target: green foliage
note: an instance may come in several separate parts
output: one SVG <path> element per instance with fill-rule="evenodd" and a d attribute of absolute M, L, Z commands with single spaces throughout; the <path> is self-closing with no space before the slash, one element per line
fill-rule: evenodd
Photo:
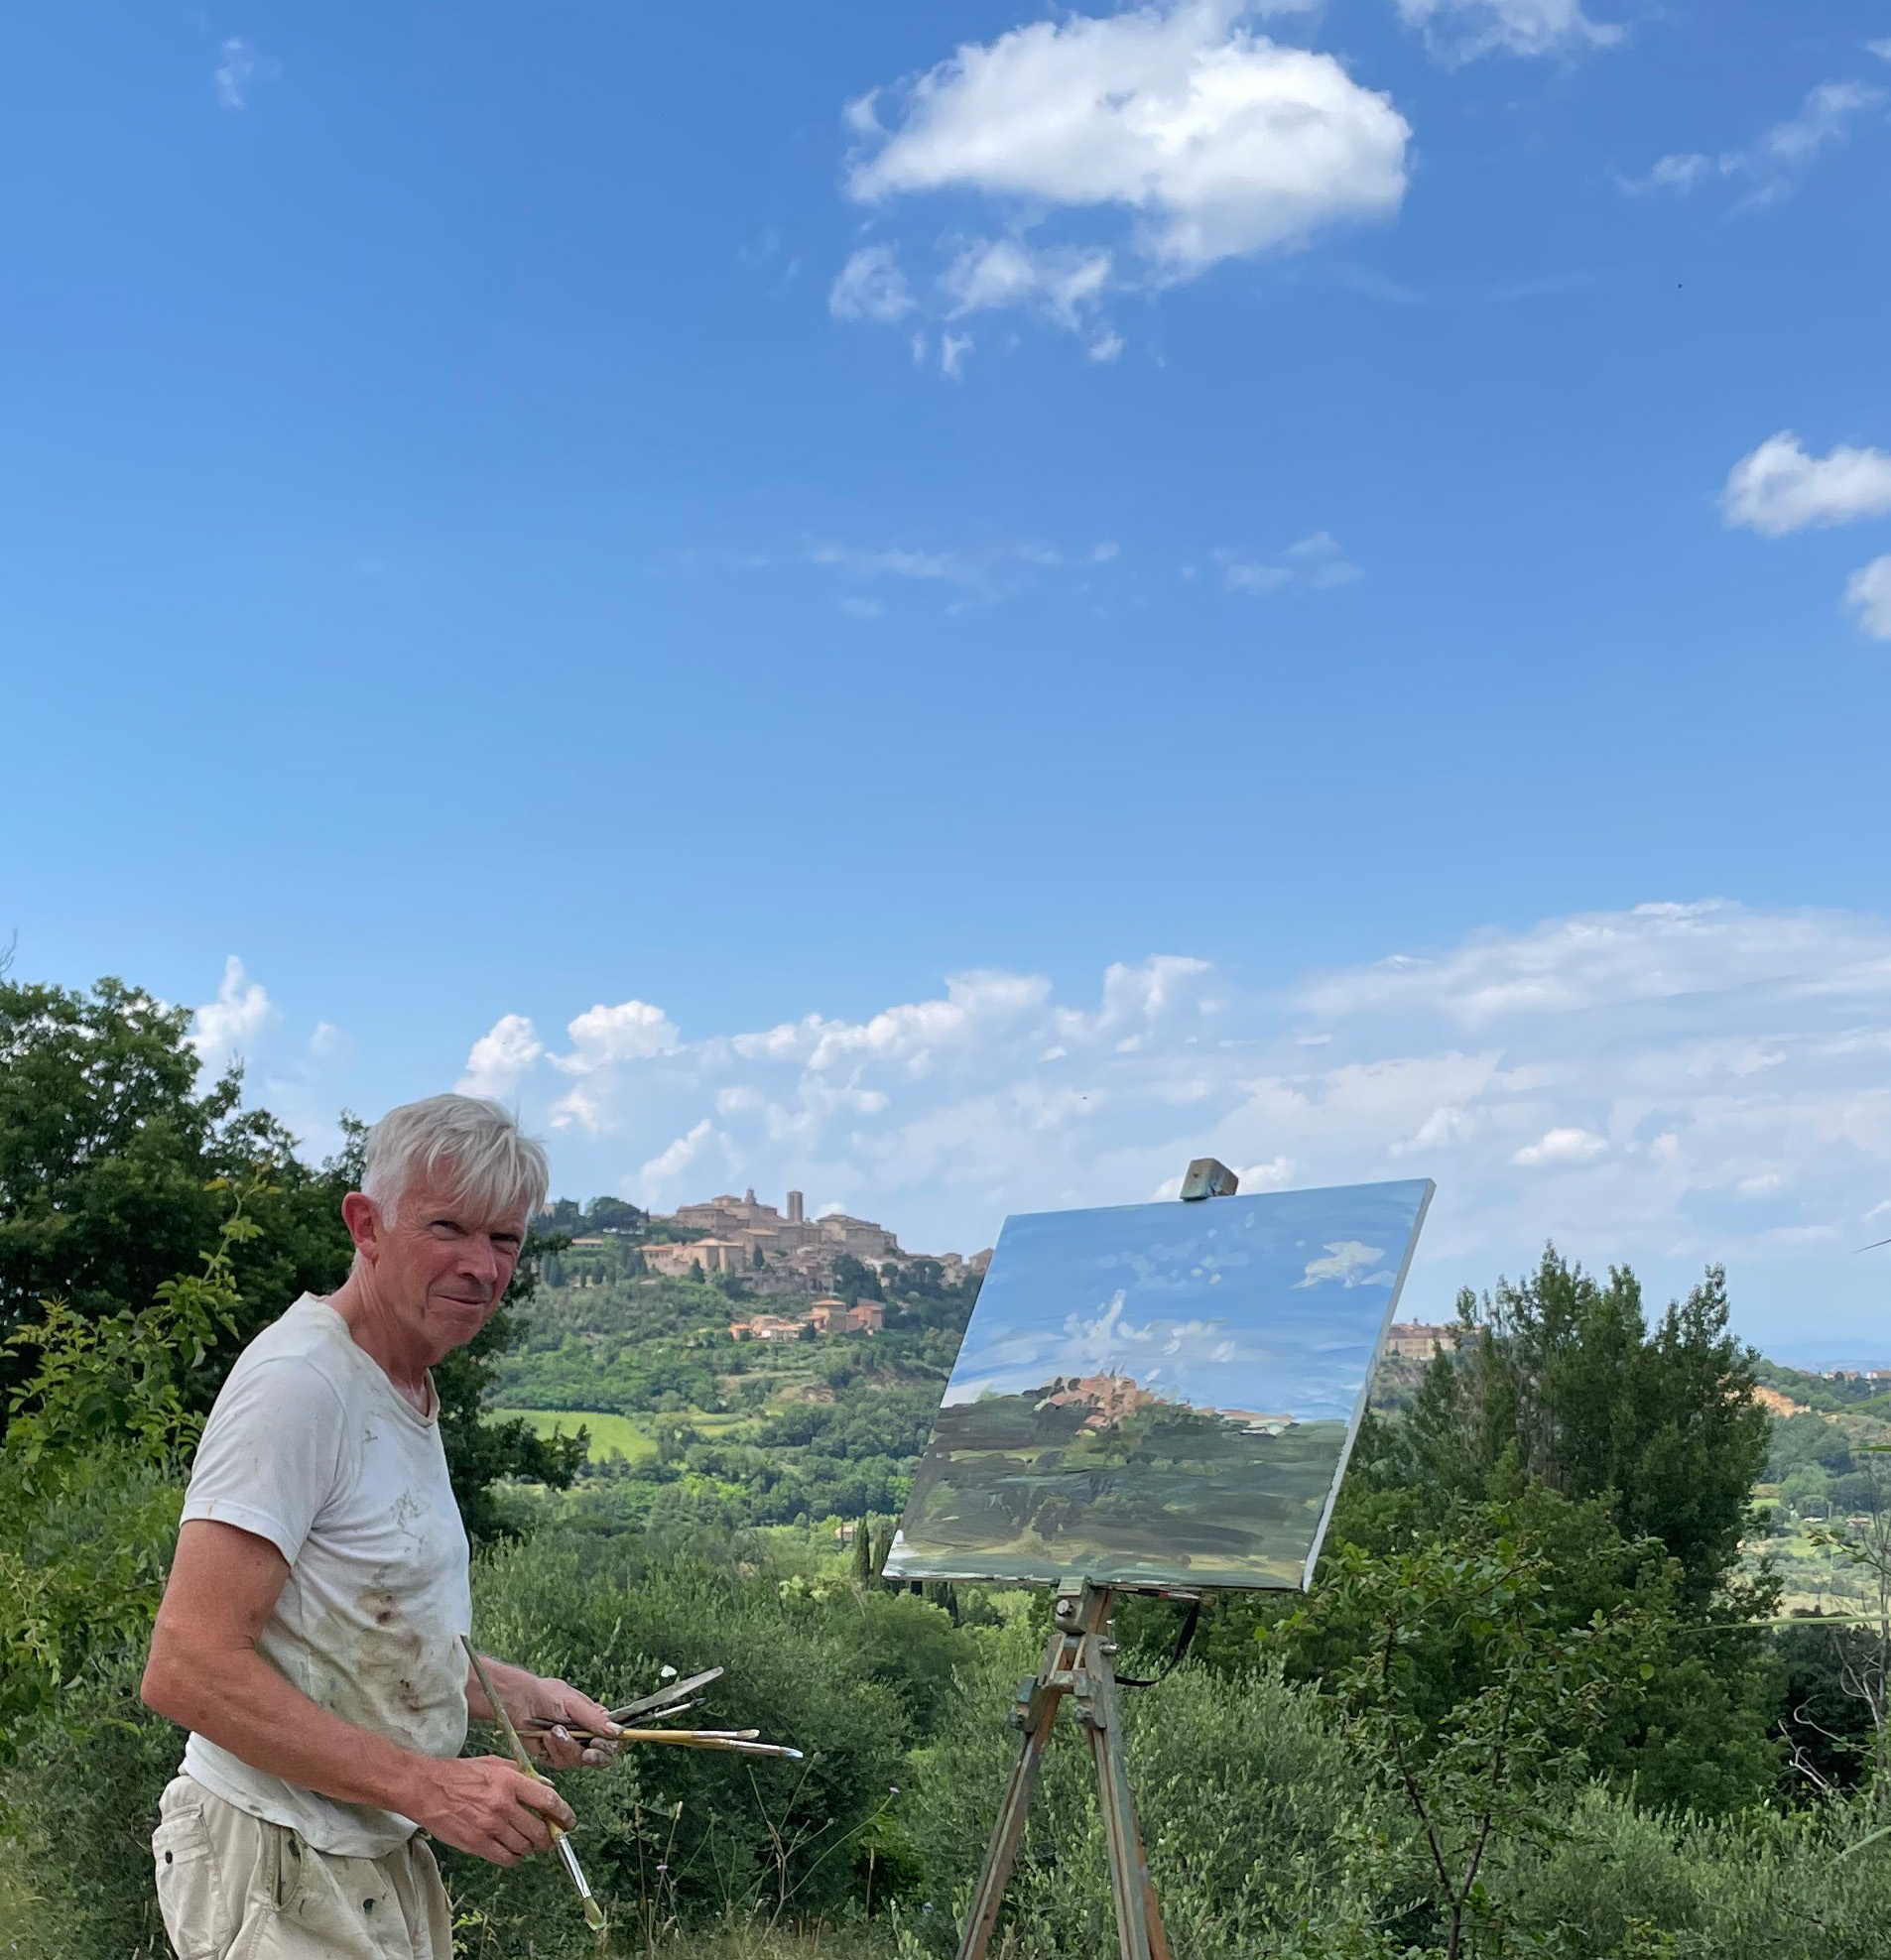
<path fill-rule="evenodd" d="M 851 1894 L 859 1836 L 898 1782 L 903 1748 L 915 1735 L 910 1701 L 889 1684 L 896 1641 L 867 1624 L 853 1597 L 818 1599 L 693 1559 L 649 1558 L 627 1542 L 542 1538 L 500 1550 L 479 1563 L 474 1619 L 480 1644 L 527 1665 L 582 1683 L 615 1700 L 648 1691 L 665 1661 L 686 1672 L 716 1664 L 728 1669 L 710 1704 L 717 1726 L 754 1727 L 810 1752 L 804 1765 L 684 1751 L 636 1750 L 619 1768 L 567 1782 L 584 1824 L 582 1847 L 592 1885 L 614 1900 L 635 1899 L 659 1861 L 680 1909 L 716 1915 L 729 1908 L 788 1918 L 832 1909 Z M 547 1865 L 524 1880 L 455 1857 L 451 1876 L 461 1901 L 548 1930 L 573 1919 L 558 1868 Z"/>
<path fill-rule="evenodd" d="M 340 1189 L 329 1170 L 313 1171 L 296 1160 L 292 1139 L 265 1111 L 239 1112 L 240 1074 L 233 1070 L 199 1094 L 199 1060 L 188 1038 L 189 1013 L 114 979 L 101 980 L 89 993 L 12 982 L 0 975 L 0 1337 L 20 1325 L 47 1298 L 61 1299 L 76 1316 L 91 1318 L 144 1308 L 171 1276 L 191 1271 L 217 1237 L 223 1182 L 245 1182 L 259 1164 L 270 1166 L 269 1189 L 254 1192 L 247 1216 L 258 1229 L 230 1250 L 237 1290 L 253 1318 L 237 1317 L 241 1339 L 305 1289 L 326 1290 L 346 1272 L 347 1240 L 336 1210 Z M 0 1394 L 19 1386 L 25 1357 L 11 1348 L 0 1350 Z M 206 1409 L 220 1375 L 198 1370 L 188 1387 L 192 1405 Z"/>
<path fill-rule="evenodd" d="M 1486 1504 L 1469 1513 L 1449 1540 L 1428 1539 L 1401 1553 L 1373 1556 L 1352 1544 L 1340 1548 L 1311 1603 L 1277 1630 L 1276 1641 L 1335 1649 L 1342 1657 L 1327 1675 L 1328 1688 L 1345 1711 L 1348 1733 L 1384 1790 L 1406 1802 L 1420 1833 L 1419 1875 L 1436 1912 L 1449 1960 L 1461 1951 L 1467 1922 L 1489 1915 L 1485 1860 L 1514 1846 L 1546 1843 L 1559 1831 L 1562 1793 L 1584 1776 L 1587 1745 L 1615 1682 L 1652 1674 L 1653 1625 L 1627 1608 L 1572 1625 L 1556 1564 L 1524 1535 L 1505 1507 Z"/>
<path fill-rule="evenodd" d="M 1392 1805 L 1360 1786 L 1344 1744 L 1314 1693 L 1265 1670 L 1233 1683 L 1187 1667 L 1156 1687 L 1123 1696 L 1130 1767 L 1141 1824 L 1172 1943 L 1183 1956 L 1269 1953 L 1306 1920 L 1335 1933 L 1365 1897 L 1380 1900 L 1370 1869 L 1378 1849 L 1402 1829 Z M 976 1660 L 964 1667 L 934 1744 L 915 1755 L 913 1783 L 894 1810 L 903 1856 L 920 1878 L 900 1914 L 930 1953 L 951 1953 L 1018 1743 L 1002 1720 L 1020 1677 L 1036 1671 L 1043 1642 L 1022 1624 L 979 1638 Z M 1088 1752 L 1075 1723 L 1066 1719 L 1055 1732 L 1008 1899 L 1021 1949 L 1045 1960 L 1083 1960 L 1114 1948 L 1103 1836 Z"/>
<path fill-rule="evenodd" d="M 157 1609 L 179 1514 L 184 1461 L 201 1421 L 186 1405 L 181 1384 L 232 1321 L 238 1301 L 232 1263 L 233 1252 L 256 1235 L 246 1207 L 267 1188 L 259 1173 L 237 1191 L 202 1273 L 163 1282 L 151 1306 L 88 1320 L 54 1299 L 7 1337 L 13 1351 L 33 1357 L 30 1373 L 9 1399 L 11 1419 L 0 1445 L 0 1754 L 8 1749 L 23 1719 L 54 1704 L 62 1684 L 79 1673 L 90 1656 L 142 1644 Z"/>
<path fill-rule="evenodd" d="M 1466 1290 L 1458 1301 L 1463 1336 L 1457 1351 L 1435 1357 L 1408 1416 L 1397 1424 L 1378 1476 L 1429 1493 L 1439 1505 L 1488 1497 L 1513 1459 L 1527 1476 L 1572 1499 L 1603 1501 L 1625 1538 L 1658 1537 L 1681 1564 L 1687 1597 L 1700 1607 L 1712 1598 L 1736 1560 L 1751 1487 L 1766 1458 L 1767 1414 L 1752 1399 L 1756 1357 L 1728 1335 L 1724 1273 L 1713 1267 L 1683 1302 L 1671 1303 L 1651 1332 L 1644 1316 L 1639 1284 L 1626 1268 L 1612 1268 L 1604 1285 L 1550 1250 L 1533 1276 L 1515 1286 L 1503 1282 L 1480 1302 Z"/>

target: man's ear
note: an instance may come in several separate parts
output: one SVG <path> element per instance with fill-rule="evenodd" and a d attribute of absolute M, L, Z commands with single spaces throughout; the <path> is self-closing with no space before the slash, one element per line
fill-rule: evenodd
<path fill-rule="evenodd" d="M 384 1228 L 375 1202 L 359 1191 L 349 1191 L 341 1200 L 341 1210 L 343 1221 L 358 1252 L 372 1263 L 380 1251 L 380 1239 Z"/>

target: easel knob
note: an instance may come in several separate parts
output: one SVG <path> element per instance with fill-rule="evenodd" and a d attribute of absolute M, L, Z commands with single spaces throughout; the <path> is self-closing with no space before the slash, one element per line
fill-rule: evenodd
<path fill-rule="evenodd" d="M 1239 1184 L 1239 1176 L 1216 1159 L 1204 1158 L 1190 1162 L 1179 1195 L 1183 1201 L 1194 1201 L 1215 1196 L 1236 1194 Z"/>

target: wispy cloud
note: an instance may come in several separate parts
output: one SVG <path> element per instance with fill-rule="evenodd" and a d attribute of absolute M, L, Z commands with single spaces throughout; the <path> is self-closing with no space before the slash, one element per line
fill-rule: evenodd
<path fill-rule="evenodd" d="M 1619 45 L 1626 37 L 1621 26 L 1589 21 L 1576 0 L 1396 0 L 1403 21 L 1424 31 L 1429 45 L 1447 61 L 1456 62 L 1494 52 L 1529 57 Z"/>
<path fill-rule="evenodd" d="M 239 37 L 222 41 L 219 51 L 219 61 L 212 78 L 217 101 L 226 109 L 240 111 L 248 107 L 251 94 L 257 84 L 278 78 L 282 71 L 279 63 Z"/>
<path fill-rule="evenodd" d="M 1852 574 L 1845 589 L 1844 607 L 1864 634 L 1876 640 L 1891 641 L 1891 555 L 1880 555 Z"/>
<path fill-rule="evenodd" d="M 836 319 L 863 320 L 885 324 L 895 322 L 914 310 L 915 302 L 893 247 L 884 244 L 860 247 L 847 260 L 831 286 L 828 299 L 829 311 Z"/>
<path fill-rule="evenodd" d="M 1352 582 L 1364 575 L 1358 567 L 1347 560 L 1338 543 L 1329 532 L 1319 531 L 1294 543 L 1269 561 L 1225 547 L 1211 553 L 1227 590 L 1263 595 L 1293 587 L 1327 591 Z"/>
<path fill-rule="evenodd" d="M 863 548 L 826 540 L 807 547 L 800 560 L 858 583 L 943 589 L 956 594 L 954 603 L 995 601 L 1023 590 L 1032 582 L 1055 577 L 1074 589 L 1085 589 L 1119 557 L 1119 549 L 1111 540 L 1080 548 L 1066 548 L 1026 539 L 962 550 L 902 546 Z M 878 600 L 858 596 L 842 601 L 843 609 L 860 618 L 878 617 L 883 609 Z M 757 566 L 773 563 L 772 559 L 758 558 Z"/>
<path fill-rule="evenodd" d="M 1855 80 L 1830 80 L 1812 87 L 1796 115 L 1770 128 L 1750 147 L 1713 154 L 1685 153 L 1663 156 L 1642 179 L 1619 179 L 1621 189 L 1635 195 L 1661 191 L 1685 194 L 1713 181 L 1734 181 L 1750 186 L 1742 202 L 1752 207 L 1776 202 L 1789 192 L 1795 181 L 1824 151 L 1846 138 L 1857 119 L 1886 103 L 1886 90 Z"/>

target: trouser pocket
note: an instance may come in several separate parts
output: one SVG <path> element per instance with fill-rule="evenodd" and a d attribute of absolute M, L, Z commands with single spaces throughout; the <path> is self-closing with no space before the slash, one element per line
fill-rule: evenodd
<path fill-rule="evenodd" d="M 197 1786 L 180 1777 L 167 1788 L 161 1808 L 161 1820 L 152 1840 L 157 1895 L 165 1926 L 178 1960 L 220 1960 L 236 1934 L 241 1919 L 222 1877 Z"/>

